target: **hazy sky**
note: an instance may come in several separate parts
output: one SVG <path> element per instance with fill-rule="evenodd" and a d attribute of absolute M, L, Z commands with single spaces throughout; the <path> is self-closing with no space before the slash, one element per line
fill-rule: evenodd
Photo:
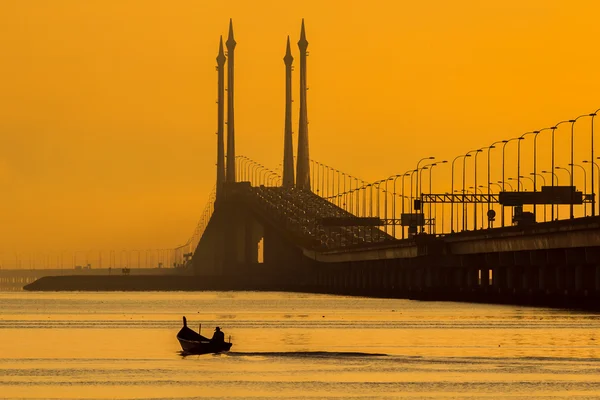
<path fill-rule="evenodd" d="M 236 151 L 275 169 L 282 159 L 284 118 L 284 53 L 287 34 L 291 36 L 295 60 L 294 97 L 298 100 L 298 39 L 301 18 L 305 18 L 309 44 L 308 73 L 309 136 L 312 158 L 371 181 L 411 169 L 419 158 L 431 155 L 449 160 L 461 153 L 600 109 L 600 1 L 507 0 L 497 1 L 284 1 L 2 0 L 0 6 L 0 252 L 93 249 L 146 249 L 175 247 L 191 235 L 214 183 L 216 155 L 216 61 L 219 36 L 227 33 L 229 17 L 233 17 L 236 39 Z M 578 123 L 576 161 L 589 157 L 589 117 Z M 564 124 L 557 133 L 557 166 L 568 164 L 569 127 Z M 450 165 L 438 168 L 434 175 L 437 192 L 449 191 Z M 548 159 L 548 133 L 539 138 L 541 163 Z M 516 157 L 512 144 L 506 155 L 512 172 Z M 523 142 L 523 151 L 530 155 L 532 139 Z M 298 113 L 294 109 L 294 131 Z M 522 167 L 531 170 L 530 160 Z"/>

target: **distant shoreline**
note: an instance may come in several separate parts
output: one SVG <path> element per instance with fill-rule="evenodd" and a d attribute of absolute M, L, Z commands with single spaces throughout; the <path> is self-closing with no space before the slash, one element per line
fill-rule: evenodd
<path fill-rule="evenodd" d="M 181 291 L 270 291 L 329 294 L 333 295 L 354 296 L 377 298 L 392 298 L 425 301 L 446 301 L 514 305 L 582 310 L 600 312 L 600 299 L 590 296 L 568 298 L 550 295 L 542 297 L 537 297 L 526 294 L 509 296 L 491 293 L 464 292 L 459 294 L 438 292 L 409 292 L 393 293 L 389 291 L 363 290 L 354 290 L 324 291 L 308 286 L 285 284 L 280 281 L 266 279 L 260 276 L 241 276 L 237 277 L 215 276 L 190 276 L 174 275 L 158 276 L 154 275 L 120 276 L 89 276 L 49 276 L 41 278 L 23 287 L 25 291 Z"/>

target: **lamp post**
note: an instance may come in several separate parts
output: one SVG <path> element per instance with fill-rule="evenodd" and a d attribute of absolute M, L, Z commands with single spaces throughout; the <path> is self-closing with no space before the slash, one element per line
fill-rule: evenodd
<path fill-rule="evenodd" d="M 315 160 L 314 159 L 313 172 L 314 176 L 313 179 L 315 190 L 315 192 L 318 196 L 319 194 L 319 162 Z"/>
<path fill-rule="evenodd" d="M 367 192 L 367 188 L 371 186 L 371 184 L 363 184 L 362 189 L 363 187 L 363 217 L 365 217 L 367 216 L 367 212 L 366 201 L 367 197 L 366 192 Z"/>
<path fill-rule="evenodd" d="M 504 187 L 504 185 L 508 185 L 511 191 L 514 191 L 514 188 L 510 183 L 506 182 L 498 181 L 499 184 L 502 184 L 502 187 Z M 501 190 L 504 191 L 504 189 Z"/>
<path fill-rule="evenodd" d="M 386 220 L 385 229 L 386 235 L 388 232 L 388 228 L 387 230 L 388 222 L 388 191 L 388 182 L 395 179 L 397 175 L 393 175 L 385 179 L 384 196 L 384 219 Z M 392 197 L 392 203 L 395 203 L 395 199 L 396 198 Z M 395 196 L 395 189 L 394 192 L 393 196 Z M 392 225 L 394 226 L 394 222 Z"/>
<path fill-rule="evenodd" d="M 556 180 L 556 184 L 558 185 L 558 175 L 556 175 L 556 172 L 543 170 L 542 173 L 543 174 L 552 174 L 552 179 L 553 181 Z M 552 211 L 550 214 L 551 221 L 554 221 L 553 216 L 554 218 L 554 210 L 552 210 Z M 557 206 L 556 209 L 556 218 L 557 220 L 559 215 L 558 211 L 559 211 Z M 554 204 L 551 204 L 552 207 L 550 208 L 552 209 L 554 208 Z"/>
<path fill-rule="evenodd" d="M 583 193 L 583 200 L 584 200 L 587 193 L 587 176 L 585 168 L 582 165 L 578 164 L 570 164 L 572 170 L 574 166 L 582 169 L 584 178 Z M 583 204 L 584 216 L 588 216 L 587 215 L 586 205 L 585 200 Z M 572 192 L 573 194 L 574 189 L 574 187 Z"/>
<path fill-rule="evenodd" d="M 483 189 L 485 189 L 489 188 L 489 182 L 488 185 L 479 185 L 477 186 L 481 189 L 481 193 L 483 193 Z M 482 230 L 483 228 L 484 222 L 483 204 L 482 205 Z M 488 230 L 490 227 L 490 223 L 493 222 L 489 220 L 489 216 L 488 219 Z M 491 193 L 489 193 L 488 196 L 491 196 Z"/>
<path fill-rule="evenodd" d="M 246 165 L 246 174 L 247 178 L 251 185 L 252 185 L 252 172 L 251 174 L 252 169 L 255 164 L 253 160 L 247 158 L 248 162 Z"/>
<path fill-rule="evenodd" d="M 597 114 L 600 109 L 599 109 L 594 112 L 590 114 L 591 120 L 591 157 L 590 159 L 592 163 L 594 159 L 594 118 Z M 592 205 L 592 216 L 595 216 L 595 207 L 596 201 L 594 181 L 594 168 L 591 168 L 591 183 Z M 599 172 L 599 178 L 600 176 L 600 170 Z"/>
<path fill-rule="evenodd" d="M 572 182 L 572 175 L 569 169 L 563 167 L 557 166 L 554 168 L 557 170 L 564 170 L 569 176 L 569 182 Z M 570 217 L 572 220 L 573 216 L 573 212 L 571 211 L 572 205 L 572 201 L 571 202 L 569 210 L 570 210 Z M 572 191 L 572 187 L 571 185 L 571 189 Z M 557 209 L 558 211 L 558 206 Z M 572 200 L 572 197 L 571 198 L 571 199 Z"/>
<path fill-rule="evenodd" d="M 473 193 L 476 195 L 478 193 L 483 194 L 483 192 L 481 188 L 480 187 L 482 186 L 473 187 L 475 186 L 470 186 L 469 189 L 473 189 Z M 484 223 L 483 202 L 481 202 L 481 229 L 483 229 Z M 476 216 L 474 218 L 474 230 L 477 230 L 477 226 L 476 228 L 477 223 Z M 475 203 L 475 209 L 476 207 L 477 203 L 476 205 Z"/>
<path fill-rule="evenodd" d="M 451 219 L 451 224 L 450 226 L 452 234 L 454 231 L 454 222 L 453 224 L 454 218 L 454 198 L 455 194 L 454 187 L 454 164 L 457 159 L 465 157 L 470 157 L 470 154 L 463 154 L 465 155 L 460 155 L 455 157 L 452 162 L 451 165 Z M 464 195 L 463 197 L 463 202 L 464 200 Z"/>
<path fill-rule="evenodd" d="M 537 190 L 537 176 L 544 176 L 537 173 L 537 138 L 540 133 L 546 130 L 553 130 L 552 126 L 547 128 L 544 128 L 534 132 L 533 160 L 533 168 L 534 192 L 538 191 Z M 537 203 L 534 206 L 534 220 L 537 221 Z M 544 204 L 544 212 L 545 216 L 544 219 L 546 222 L 546 204 Z M 544 185 L 545 187 L 545 182 Z"/>
<path fill-rule="evenodd" d="M 543 179 L 542 180 L 543 184 L 541 185 L 546 186 L 546 183 L 545 178 L 542 174 L 536 173 L 531 173 L 529 174 L 534 176 L 533 183 L 534 181 L 534 190 L 538 189 L 536 187 L 537 182 L 536 177 L 538 176 Z M 547 204 L 544 204 L 544 222 L 547 222 Z"/>
<path fill-rule="evenodd" d="M 314 187 L 318 187 L 318 184 L 316 184 L 315 175 L 316 170 L 315 165 L 315 161 L 311 159 L 309 161 L 310 165 L 311 181 L 314 185 Z M 312 184 L 311 186 L 313 186 Z M 312 190 L 312 187 L 311 188 Z"/>
<path fill-rule="evenodd" d="M 359 184 L 365 185 L 364 184 L 365 182 L 355 177 L 354 179 L 356 184 L 356 190 L 355 188 L 356 195 L 355 208 L 355 212 L 357 216 L 360 216 L 360 189 L 361 191 Z"/>
<path fill-rule="evenodd" d="M 570 214 L 570 218 L 573 219 L 574 217 L 574 181 L 573 183 L 574 173 L 574 126 L 578 119 L 584 117 L 591 116 L 588 114 L 584 114 L 586 115 L 581 115 L 569 121 L 571 124 L 571 132 L 570 161 L 569 166 L 570 164 L 570 181 L 571 191 Z M 585 205 L 584 207 L 584 215 L 585 213 Z"/>
<path fill-rule="evenodd" d="M 535 134 L 535 131 L 531 131 L 523 134 L 519 137 L 518 138 L 518 144 L 517 142 L 518 148 L 518 154 L 517 173 L 517 180 L 520 184 L 520 176 L 521 176 L 520 172 L 520 168 L 521 148 L 521 141 L 523 141 L 524 140 L 526 135 L 531 134 Z"/>
<path fill-rule="evenodd" d="M 588 160 L 584 160 L 581 162 L 586 163 L 594 164 L 592 166 L 592 173 L 594 169 L 593 167 L 595 166 L 597 170 L 598 168 L 598 172 L 599 182 L 600 180 L 600 165 L 594 161 Z M 591 193 L 592 197 L 592 216 L 594 216 L 595 193 L 594 192 L 593 184 L 594 179 L 592 178 L 591 177 L 592 185 Z M 600 181 L 599 183 L 599 188 L 600 186 Z"/>
<path fill-rule="evenodd" d="M 421 159 L 417 162 L 416 169 L 417 171 L 419 168 L 419 166 L 422 161 L 427 160 L 432 160 L 436 158 L 433 156 L 428 156 L 430 157 L 425 157 Z M 418 177 L 415 185 L 416 187 L 416 195 L 419 195 L 420 187 Z"/>
<path fill-rule="evenodd" d="M 420 196 L 421 192 L 420 182 L 419 181 L 419 177 L 417 173 L 416 188 L 416 190 L 415 197 Z M 425 157 L 421 159 L 417 162 L 416 169 L 417 170 L 419 170 L 419 166 L 422 161 L 427 160 L 433 160 L 436 158 L 433 156 L 428 156 L 430 157 Z M 423 208 L 422 204 L 420 204 L 420 209 L 422 215 L 423 212 Z"/>
<path fill-rule="evenodd" d="M 470 150 L 472 151 L 468 151 L 465 155 L 465 158 L 463 158 L 463 174 L 462 185 L 463 195 L 462 212 L 462 216 L 463 224 L 462 229 L 464 232 L 467 228 L 467 206 L 465 201 L 464 203 L 464 196 L 466 181 L 466 162 L 467 156 L 470 156 L 470 153 L 477 153 L 482 151 L 480 150 Z"/>
<path fill-rule="evenodd" d="M 260 164 L 252 164 L 251 171 L 252 186 L 256 186 L 258 185 L 254 182 L 258 182 L 258 181 L 256 177 L 256 170 L 257 170 L 261 167 Z"/>
<path fill-rule="evenodd" d="M 401 190 L 402 200 L 401 213 L 404 214 L 405 212 L 405 202 L 406 198 L 404 188 L 404 178 L 412 175 L 412 171 L 409 170 L 404 173 L 401 180 L 402 184 L 401 185 Z M 405 230 L 403 225 L 401 225 L 402 227 L 402 239 L 406 238 L 405 237 Z"/>
<path fill-rule="evenodd" d="M 497 141 L 488 146 L 487 163 L 487 181 L 488 203 L 488 208 L 487 206 L 488 212 L 488 214 L 491 208 L 491 190 L 490 186 L 491 182 L 490 171 L 491 149 L 497 148 L 494 146 L 503 142 L 501 141 Z M 488 230 L 491 226 L 491 222 L 488 218 Z"/>
<path fill-rule="evenodd" d="M 490 185 L 494 185 L 498 186 L 499 190 L 500 193 L 502 190 L 502 186 L 498 183 L 492 182 L 487 183 Z"/>
<path fill-rule="evenodd" d="M 268 185 L 268 177 L 269 171 L 266 167 L 262 166 L 262 168 L 258 175 L 259 175 L 259 180 L 260 184 L 265 185 L 265 186 Z M 264 172 L 264 176 L 263 174 Z"/>
<path fill-rule="evenodd" d="M 562 170 L 566 171 L 569 176 L 569 181 L 571 181 L 571 177 L 572 178 L 570 170 L 566 168 L 560 166 L 556 166 L 555 169 L 558 170 Z"/>
<path fill-rule="evenodd" d="M 398 174 L 393 176 L 393 192 L 392 213 L 392 218 L 394 222 L 392 226 L 392 235 L 395 239 L 396 213 L 396 181 L 398 178 L 403 176 L 403 174 Z M 402 200 L 403 202 L 403 197 Z"/>
<path fill-rule="evenodd" d="M 377 195 L 376 199 L 377 203 L 376 208 L 377 218 L 380 218 L 381 215 L 380 210 L 380 185 L 385 181 L 387 181 L 387 179 L 383 179 L 373 183 L 373 185 L 377 185 Z"/>
<path fill-rule="evenodd" d="M 477 188 L 477 157 L 479 153 L 483 152 L 484 148 L 479 149 L 475 150 L 474 163 L 474 187 Z M 476 222 L 477 220 L 477 201 L 473 203 L 474 227 L 474 229 L 472 230 L 477 230 Z M 474 192 L 475 196 L 474 195 L 475 199 L 476 200 L 476 197 L 477 191 Z"/>
<path fill-rule="evenodd" d="M 530 177 L 526 176 L 520 176 L 521 179 L 529 179 L 532 183 L 532 185 L 535 185 L 534 179 Z M 522 187 L 524 187 L 524 184 L 522 184 Z"/>
<path fill-rule="evenodd" d="M 506 179 L 509 181 L 516 181 L 517 183 L 517 190 L 518 192 L 522 191 L 522 185 L 520 181 L 517 178 L 509 177 Z"/>
<path fill-rule="evenodd" d="M 542 170 L 541 173 L 545 173 L 550 174 L 552 175 L 552 179 L 553 181 L 556 180 L 557 186 L 559 182 L 558 177 L 558 175 L 553 171 Z M 552 209 L 551 216 L 551 221 L 553 221 L 554 213 L 554 204 L 551 204 L 551 211 Z M 559 219 L 559 209 L 560 208 L 556 207 L 556 219 Z"/>
<path fill-rule="evenodd" d="M 556 170 L 555 169 L 555 132 L 561 124 L 570 122 L 572 120 L 563 120 L 556 124 L 555 126 L 551 127 L 552 131 L 551 140 L 552 140 L 551 147 L 551 157 L 552 171 Z M 553 221 L 554 219 L 554 204 L 552 204 L 552 210 L 551 215 Z M 552 185 L 553 189 L 555 185 L 554 182 L 554 176 L 558 179 L 556 174 L 553 174 Z M 559 213 L 558 212 L 558 205 L 556 205 L 557 214 Z M 557 220 L 558 219 L 558 215 L 557 216 Z"/>
<path fill-rule="evenodd" d="M 519 137 L 518 137 L 507 140 L 503 140 L 502 161 L 502 178 L 503 192 L 504 190 L 504 185 L 506 180 L 505 177 L 505 150 L 508 143 L 514 140 L 519 140 Z M 502 206 L 501 209 L 501 226 L 504 227 L 505 225 L 504 206 Z"/>
<path fill-rule="evenodd" d="M 420 182 L 421 180 L 421 188 L 420 192 L 422 192 L 423 181 L 422 176 L 423 170 L 429 170 L 430 174 L 430 178 L 431 176 L 431 168 L 439 163 L 442 163 L 446 161 L 437 161 L 439 162 L 435 162 L 427 164 L 420 168 L 419 177 Z M 428 204 L 430 217 L 431 220 L 431 203 Z M 421 213 L 424 214 L 424 204 L 421 204 Z M 431 180 L 430 182 L 430 194 L 431 192 Z M 422 231 L 425 230 L 423 226 Z"/>
<path fill-rule="evenodd" d="M 439 161 L 430 165 L 429 172 L 429 193 L 431 196 L 432 190 L 432 178 L 433 168 L 438 165 L 447 163 L 447 160 L 442 160 L 444 161 Z M 434 218 L 435 223 L 433 226 L 433 232 L 431 230 L 432 226 L 430 224 L 430 233 L 434 233 L 435 233 L 436 229 L 435 228 L 437 223 L 436 216 L 437 208 L 435 202 L 433 206 L 434 208 Z M 428 206 L 429 208 L 429 214 L 431 220 L 431 204 L 430 202 Z"/>
<path fill-rule="evenodd" d="M 340 190 L 340 173 L 341 173 L 338 169 L 334 169 L 334 170 L 337 174 L 337 191 L 334 190 L 337 201 L 337 205 L 339 208 L 341 201 L 339 195 L 341 193 Z M 334 189 L 335 187 L 335 180 L 334 182 Z"/>
<path fill-rule="evenodd" d="M 424 170 L 428 170 L 429 168 L 432 164 L 428 164 L 422 167 L 421 167 L 417 175 L 418 175 L 420 181 L 422 182 L 422 174 Z M 424 206 L 421 202 L 420 204 L 420 212 L 423 216 Z M 421 234 L 423 231 L 425 226 L 423 225 L 421 228 Z M 422 193 L 418 194 L 416 195 L 419 195 L 421 198 Z M 419 191 L 422 192 L 422 191 L 423 190 Z"/>

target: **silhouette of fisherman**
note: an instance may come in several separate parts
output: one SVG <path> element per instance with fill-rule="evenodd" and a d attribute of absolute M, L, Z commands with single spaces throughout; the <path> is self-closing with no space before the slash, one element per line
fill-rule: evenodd
<path fill-rule="evenodd" d="M 220 327 L 216 327 L 212 339 L 211 337 L 211 342 L 216 343 L 224 343 L 224 334 L 220 329 Z"/>

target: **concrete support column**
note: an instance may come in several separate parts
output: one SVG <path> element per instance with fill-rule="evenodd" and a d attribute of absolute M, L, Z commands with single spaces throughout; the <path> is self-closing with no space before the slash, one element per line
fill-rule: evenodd
<path fill-rule="evenodd" d="M 468 288 L 473 289 L 478 288 L 479 286 L 479 270 L 478 268 L 468 267 L 467 270 L 467 284 Z"/>
<path fill-rule="evenodd" d="M 562 293 L 563 291 L 566 287 L 566 282 L 564 282 L 563 278 L 562 267 L 556 266 L 555 269 L 555 282 L 555 289 L 560 292 Z"/>
<path fill-rule="evenodd" d="M 484 267 L 480 269 L 481 280 L 481 284 L 482 288 L 485 288 L 489 286 L 490 285 L 489 278 L 489 268 L 485 267 Z"/>
<path fill-rule="evenodd" d="M 546 293 L 547 289 L 546 275 L 547 273 L 546 268 L 543 266 L 539 266 L 538 269 L 538 289 L 542 292 Z"/>
<path fill-rule="evenodd" d="M 529 267 L 525 266 L 521 268 L 521 289 L 526 292 L 528 292 L 531 286 L 531 272 Z"/>
<path fill-rule="evenodd" d="M 583 266 L 578 264 L 575 268 L 574 275 L 574 286 L 576 293 L 582 292 L 585 285 L 584 280 Z"/>
<path fill-rule="evenodd" d="M 507 288 L 508 290 L 507 281 L 507 273 L 506 268 L 503 268 L 498 266 L 493 269 L 493 279 L 492 286 L 498 291 L 500 291 L 505 292 Z"/>
<path fill-rule="evenodd" d="M 506 266 L 508 267 L 505 267 L 506 275 L 506 287 L 509 291 L 513 291 L 514 289 L 514 267 L 510 266 Z"/>
<path fill-rule="evenodd" d="M 468 287 L 467 277 L 468 273 L 468 269 L 466 268 L 457 268 L 456 272 L 457 270 L 458 286 L 462 289 L 467 289 Z"/>

